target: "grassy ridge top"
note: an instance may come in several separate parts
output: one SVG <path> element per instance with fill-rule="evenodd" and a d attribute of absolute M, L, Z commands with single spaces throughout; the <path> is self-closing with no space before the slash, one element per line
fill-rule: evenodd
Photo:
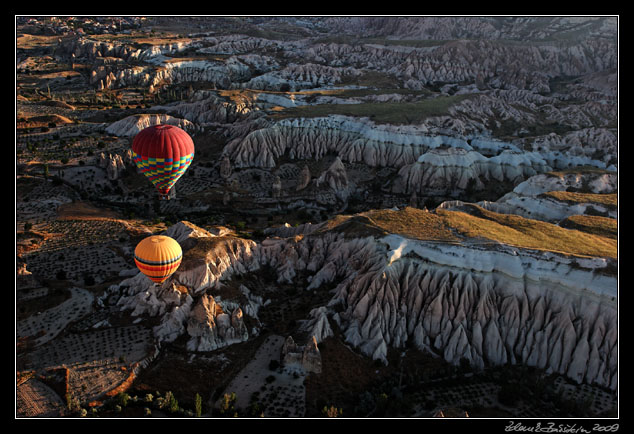
<path fill-rule="evenodd" d="M 551 191 L 543 194 L 544 196 L 553 198 L 557 200 L 573 203 L 593 203 L 606 206 L 612 209 L 616 209 L 618 201 L 617 193 L 611 194 L 601 194 L 585 193 L 561 191 Z"/>
<path fill-rule="evenodd" d="M 410 238 L 432 241 L 457 242 L 461 240 L 451 232 L 451 228 L 446 225 L 442 218 L 435 214 L 415 208 L 407 207 L 399 211 L 389 209 L 373 210 L 354 215 L 339 215 L 328 221 L 322 230 L 327 231 L 332 230 L 344 233 L 351 236 L 382 236 L 390 234 L 398 234 Z"/>
<path fill-rule="evenodd" d="M 566 227 L 513 215 L 501 214 L 486 210 L 476 205 L 471 205 L 470 212 L 454 211 L 439 209 L 434 213 L 408 207 L 401 210 L 374 210 L 354 215 L 338 216 L 331 220 L 324 226 L 323 231 L 339 231 L 351 236 L 380 236 L 390 234 L 396 234 L 419 240 L 455 243 L 472 238 L 478 238 L 522 248 L 541 250 L 580 256 L 606 257 L 617 258 L 616 220 L 605 218 L 585 216 L 570 219 L 570 224 Z"/>
<path fill-rule="evenodd" d="M 515 215 L 500 214 L 486 210 L 476 205 L 472 205 L 472 214 L 458 211 L 437 210 L 438 214 L 442 217 L 447 225 L 454 228 L 461 234 L 467 237 L 483 238 L 518 247 L 548 251 L 583 256 L 617 257 L 617 239 L 585 232 L 575 229 L 567 229 L 554 224 L 526 218 Z"/>
<path fill-rule="evenodd" d="M 364 213 L 370 220 L 380 228 L 389 233 L 393 233 L 416 239 L 436 241 L 458 242 L 459 238 L 452 232 L 451 228 L 441 216 L 433 213 L 415 208 L 407 207 L 399 211 L 391 210 L 375 210 Z"/>
<path fill-rule="evenodd" d="M 579 215 L 575 215 L 567 218 L 559 224 L 563 227 L 570 229 L 576 229 L 588 233 L 602 236 L 603 237 L 611 238 L 616 240 L 618 236 L 618 223 L 616 219 L 598 216 Z"/>

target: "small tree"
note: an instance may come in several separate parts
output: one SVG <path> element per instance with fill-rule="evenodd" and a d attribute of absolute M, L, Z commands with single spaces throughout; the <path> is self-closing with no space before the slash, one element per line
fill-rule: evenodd
<path fill-rule="evenodd" d="M 201 417 L 202 411 L 202 400 L 201 396 L 197 393 L 196 392 L 195 399 L 195 411 L 196 417 Z"/>
<path fill-rule="evenodd" d="M 73 396 L 69 391 L 65 396 L 66 398 L 66 402 L 68 410 L 72 412 L 77 413 L 81 410 L 81 406 L 78 398 Z"/>
<path fill-rule="evenodd" d="M 342 415 L 342 410 L 341 408 L 337 408 L 331 405 L 329 408 L 326 406 L 323 407 L 322 412 L 323 415 L 329 417 L 337 417 Z"/>
<path fill-rule="evenodd" d="M 230 394 L 225 393 L 222 400 L 220 407 L 220 412 L 222 415 L 229 414 L 235 414 L 235 403 L 237 399 L 234 391 Z"/>
<path fill-rule="evenodd" d="M 126 407 L 128 403 L 130 398 L 128 394 L 124 392 L 121 392 L 116 395 L 116 402 L 122 407 Z"/>
<path fill-rule="evenodd" d="M 178 402 L 174 395 L 171 391 L 167 391 L 161 403 L 159 404 L 161 409 L 166 408 L 171 412 L 173 413 L 177 411 L 178 411 L 179 407 Z"/>

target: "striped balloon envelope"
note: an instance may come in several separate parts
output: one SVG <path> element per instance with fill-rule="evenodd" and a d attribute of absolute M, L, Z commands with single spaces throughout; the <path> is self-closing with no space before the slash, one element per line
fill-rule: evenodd
<path fill-rule="evenodd" d="M 134 254 L 135 263 L 141 272 L 154 282 L 159 283 L 163 282 L 176 271 L 180 264 L 182 259 L 182 251 L 181 247 L 177 241 L 170 237 L 162 235 L 153 235 L 144 239 L 136 246 Z"/>
<path fill-rule="evenodd" d="M 174 185 L 190 166 L 194 156 L 194 144 L 192 138 L 182 129 L 172 125 L 161 124 L 148 127 L 140 131 L 133 140 L 132 149 L 132 157 L 139 170 L 151 181 L 157 190 L 160 198 L 167 198 L 170 191 Z"/>

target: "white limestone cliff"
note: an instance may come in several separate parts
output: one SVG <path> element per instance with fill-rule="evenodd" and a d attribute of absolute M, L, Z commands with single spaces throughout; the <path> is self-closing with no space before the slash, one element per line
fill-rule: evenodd
<path fill-rule="evenodd" d="M 386 361 L 387 346 L 399 348 L 411 341 L 418 349 L 431 351 L 456 364 L 464 357 L 475 367 L 507 363 L 523 363 L 566 375 L 579 382 L 594 382 L 612 388 L 617 385 L 616 278 L 600 272 L 608 264 L 602 259 L 584 261 L 548 253 L 539 254 L 518 249 L 487 250 L 476 246 L 443 246 L 391 236 L 377 241 L 371 238 L 346 240 L 331 234 L 286 244 L 282 241 L 262 246 L 262 258 L 274 266 L 285 265 L 278 275 L 280 279 L 291 280 L 294 276 L 288 269 L 315 270 L 314 282 L 322 272 L 319 282 L 340 281 L 328 306 L 339 306 L 337 315 L 332 311 L 313 311 L 304 327 L 317 335 L 324 329 L 328 335 L 328 317 L 337 322 L 348 341 L 372 358 Z"/>
<path fill-rule="evenodd" d="M 307 290 L 319 291 L 326 284 L 336 283 L 331 300 L 323 306 L 313 309 L 300 327 L 320 341 L 333 334 L 331 320 L 337 324 L 347 342 L 372 358 L 386 362 L 387 348 L 401 348 L 410 343 L 420 350 L 430 351 L 457 365 L 463 358 L 477 368 L 508 363 L 521 363 L 568 376 L 574 381 L 593 383 L 614 389 L 618 381 L 617 300 L 617 277 L 605 271 L 613 261 L 607 258 L 581 258 L 498 245 L 495 249 L 479 244 L 456 245 L 426 242 L 393 235 L 381 237 L 349 238 L 335 231 L 317 232 L 311 226 L 303 237 L 269 238 L 261 243 L 229 237 L 194 238 L 184 256 L 184 267 L 162 286 L 152 285 L 142 274 L 125 280 L 115 289 L 123 293 L 118 304 L 138 315 L 144 313 L 162 317 L 154 334 L 167 341 L 188 332 L 190 349 L 204 351 L 248 338 L 239 321 L 242 312 L 254 312 L 253 301 L 260 307 L 262 298 L 247 288 L 241 293 L 253 299 L 240 305 L 227 301 L 222 310 L 226 316 L 211 308 L 215 301 L 207 292 L 233 273 L 257 272 L 262 266 L 270 266 L 277 272 L 278 282 L 293 283 L 300 271 L 311 276 Z"/>

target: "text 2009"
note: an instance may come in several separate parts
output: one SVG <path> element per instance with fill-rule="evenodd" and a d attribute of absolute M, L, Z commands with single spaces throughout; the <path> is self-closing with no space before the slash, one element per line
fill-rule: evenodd
<path fill-rule="evenodd" d="M 619 430 L 619 424 L 605 425 L 595 424 L 593 427 L 593 431 L 598 432 L 615 432 Z"/>

